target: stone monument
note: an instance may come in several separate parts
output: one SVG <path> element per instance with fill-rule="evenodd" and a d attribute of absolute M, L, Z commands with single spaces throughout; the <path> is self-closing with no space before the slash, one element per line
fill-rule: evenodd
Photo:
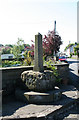
<path fill-rule="evenodd" d="M 33 70 L 36 71 L 43 72 L 44 71 L 43 62 L 43 55 L 42 42 L 42 36 L 39 32 L 38 35 L 35 35 L 35 44 L 34 57 L 35 63 L 34 61 L 34 66 Z"/>
<path fill-rule="evenodd" d="M 61 98 L 61 91 L 58 89 L 54 89 L 55 85 L 55 81 L 56 79 L 51 70 L 44 70 L 43 63 L 43 55 L 42 40 L 42 36 L 39 32 L 36 36 L 35 34 L 35 43 L 34 58 L 34 66 L 33 70 L 25 71 L 21 74 L 22 81 L 23 81 L 28 88 L 29 90 L 29 92 L 25 92 L 24 94 L 29 103 L 47 103 L 52 102 Z"/>

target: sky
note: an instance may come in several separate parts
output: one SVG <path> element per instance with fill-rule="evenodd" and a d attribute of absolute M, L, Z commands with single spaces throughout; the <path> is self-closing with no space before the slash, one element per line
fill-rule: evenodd
<path fill-rule="evenodd" d="M 32 44 L 31 40 L 35 40 L 35 35 L 39 33 L 38 32 L 42 34 L 43 36 L 47 34 L 49 30 L 53 30 L 54 28 L 54 22 L 56 19 L 56 29 L 59 34 L 60 35 L 63 42 L 63 46 L 62 44 L 59 51 L 63 51 L 65 47 L 69 44 L 69 40 L 71 44 L 77 42 L 77 0 L 0 0 L 0 44 L 15 44 L 19 38 L 23 39 L 26 44 Z"/>

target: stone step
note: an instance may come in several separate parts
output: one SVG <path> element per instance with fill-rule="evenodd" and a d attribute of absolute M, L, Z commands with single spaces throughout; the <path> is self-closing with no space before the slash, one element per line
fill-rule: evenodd
<path fill-rule="evenodd" d="M 35 104 L 27 104 L 19 108 L 15 111 L 14 112 L 12 115 L 8 115 L 1 118 L 4 118 L 1 120 L 9 119 L 7 120 L 11 119 L 9 120 L 14 119 L 25 119 L 29 120 L 27 119 L 32 120 L 61 120 L 65 118 L 70 112 L 73 109 L 77 107 L 77 103 L 76 105 L 78 97 L 77 94 L 77 90 L 72 86 L 64 86 L 61 88 L 62 92 L 62 98 L 59 100 L 55 102 L 53 102 L 50 104 L 42 104 L 44 105 L 38 104 L 39 105 Z M 7 105 L 9 111 L 9 108 L 9 107 L 12 108 L 11 107 L 12 106 L 10 102 L 10 107 L 9 105 L 9 102 Z M 10 110 L 11 112 L 11 109 L 10 108 Z M 5 110 L 6 112 L 6 109 Z"/>
<path fill-rule="evenodd" d="M 44 111 L 42 113 L 39 113 L 39 116 L 31 116 L 30 114 L 28 117 L 24 117 L 24 118 L 23 117 L 21 118 L 21 117 L 19 117 L 19 115 L 17 114 L 17 117 L 16 118 L 7 117 L 7 118 L 0 119 L 0 120 L 66 120 L 66 117 L 67 117 L 67 120 L 68 120 L 69 117 L 71 119 L 76 117 L 76 115 L 74 115 L 74 117 L 73 117 L 73 115 L 72 116 L 68 116 L 71 110 L 72 111 L 72 109 L 76 110 L 76 108 L 77 106 L 76 106 L 76 101 L 74 101 L 70 103 L 65 105 L 65 106 L 61 107 L 61 108 L 57 109 L 49 114 L 48 114 L 50 110 L 51 111 L 51 109 L 48 109 Z M 46 114 L 45 116 L 44 114 Z M 28 109 L 29 110 L 29 109 Z M 22 113 L 21 114 L 22 114 Z M 68 116 L 68 117 L 67 116 Z M 71 118 L 70 117 L 71 117 Z M 75 119 L 74 119 L 75 120 Z"/>

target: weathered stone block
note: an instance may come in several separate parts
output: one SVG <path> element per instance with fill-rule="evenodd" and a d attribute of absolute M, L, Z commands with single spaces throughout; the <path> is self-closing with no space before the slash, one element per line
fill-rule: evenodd
<path fill-rule="evenodd" d="M 69 77 L 69 64 L 63 64 L 59 66 L 57 66 L 57 70 L 60 76 L 61 79 L 62 77 L 62 81 L 67 81 L 68 84 L 70 78 Z"/>
<path fill-rule="evenodd" d="M 26 85 L 29 89 L 30 90 L 43 92 L 44 91 L 53 90 L 55 85 L 56 78 L 54 77 L 53 72 L 49 70 L 45 70 L 44 72 L 40 72 L 30 71 L 24 71 L 21 75 L 22 80 Z"/>

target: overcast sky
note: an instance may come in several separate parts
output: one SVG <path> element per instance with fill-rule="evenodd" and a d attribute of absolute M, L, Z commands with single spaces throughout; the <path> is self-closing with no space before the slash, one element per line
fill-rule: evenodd
<path fill-rule="evenodd" d="M 77 0 L 0 0 L 0 43 L 5 44 L 14 44 L 17 42 L 18 38 L 22 38 L 25 42 L 27 44 L 31 44 L 31 40 L 34 40 L 35 38 L 35 34 L 37 34 L 39 32 L 43 35 L 47 34 L 48 31 L 54 29 L 54 22 L 56 19 L 56 29 L 60 36 L 61 36 L 63 43 L 60 50 L 63 51 L 65 47 L 69 42 L 73 43 L 77 42 Z"/>

